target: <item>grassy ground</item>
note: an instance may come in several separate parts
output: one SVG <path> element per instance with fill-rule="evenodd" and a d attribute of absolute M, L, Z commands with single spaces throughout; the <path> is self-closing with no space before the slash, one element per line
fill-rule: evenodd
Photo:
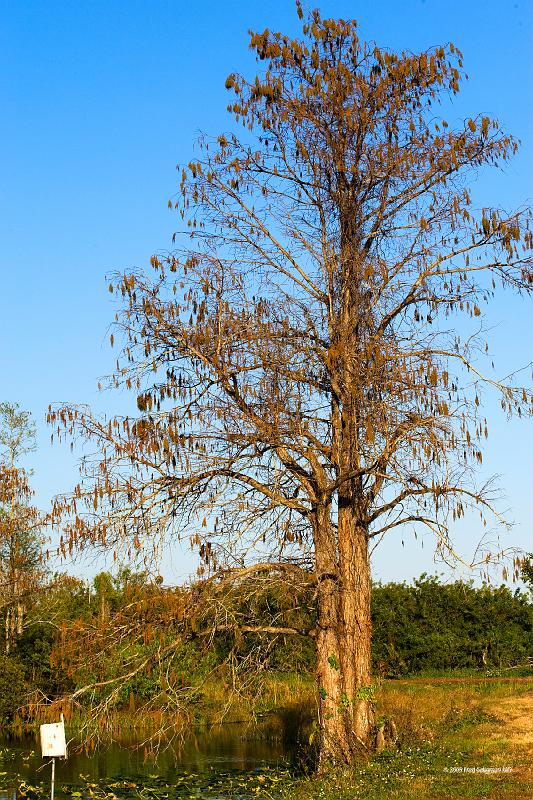
<path fill-rule="evenodd" d="M 381 688 L 377 702 L 378 719 L 393 718 L 400 733 L 396 748 L 377 755 L 369 764 L 350 770 L 338 770 L 322 778 L 303 780 L 285 788 L 286 800 L 354 800 L 359 797 L 368 800 L 388 800 L 393 797 L 398 800 L 450 800 L 454 798 L 489 798 L 493 800 L 529 800 L 533 795 L 533 680 L 499 683 L 470 680 L 463 683 L 403 682 L 401 686 L 386 682 Z"/>
<path fill-rule="evenodd" d="M 489 677 L 454 673 L 451 677 L 440 675 L 381 682 L 376 698 L 377 722 L 394 720 L 399 734 L 395 749 L 387 749 L 366 764 L 350 770 L 338 770 L 320 778 L 294 778 L 286 771 L 278 770 L 238 777 L 240 797 L 278 798 L 280 789 L 285 800 L 379 800 L 452 800 L 456 798 L 487 798 L 491 800 L 532 800 L 533 790 L 533 677 Z M 292 743 L 302 727 L 307 731 L 314 715 L 314 684 L 312 676 L 281 675 L 268 677 L 256 693 L 256 709 L 266 735 Z M 201 694 L 192 723 L 205 725 L 219 720 L 249 722 L 253 736 L 253 720 L 246 697 L 240 698 L 225 685 L 212 682 Z M 151 716 L 132 709 L 129 713 L 119 712 L 101 724 L 100 736 L 105 741 L 107 733 L 126 742 L 138 740 L 140 733 L 147 736 L 163 722 L 156 713 Z M 233 797 L 232 789 L 227 793 L 217 790 L 219 797 Z"/>

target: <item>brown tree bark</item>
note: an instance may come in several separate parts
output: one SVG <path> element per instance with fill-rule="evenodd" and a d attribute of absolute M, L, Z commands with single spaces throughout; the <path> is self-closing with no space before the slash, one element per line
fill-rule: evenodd
<path fill-rule="evenodd" d="M 5 651 L 6 655 L 9 655 L 11 648 L 11 610 L 9 607 L 6 609 L 5 620 Z"/>
<path fill-rule="evenodd" d="M 340 650 L 338 636 L 338 567 L 335 538 L 331 526 L 329 506 L 318 507 L 313 520 L 318 587 L 317 594 L 318 605 L 316 647 L 317 661 L 317 677 L 319 713 L 319 767 L 323 768 L 330 762 L 346 760 L 349 752 L 349 744 L 345 739 L 344 726 L 340 717 L 341 708 L 340 704 L 342 689 L 338 667 L 340 660 Z"/>
<path fill-rule="evenodd" d="M 343 701 L 349 710 L 350 734 L 353 740 L 352 754 L 366 755 L 370 751 L 374 718 L 371 697 L 371 636 L 372 632 L 371 615 L 371 579 L 368 549 L 368 532 L 352 505 L 344 506 L 339 507 L 338 535 L 339 543 L 339 621 L 340 661 L 343 680 Z"/>
<path fill-rule="evenodd" d="M 372 735 L 373 717 L 371 702 L 366 690 L 371 681 L 371 664 L 370 577 L 366 531 L 354 523 L 355 515 L 348 513 L 339 513 L 338 537 L 333 531 L 328 508 L 318 509 L 314 525 L 316 560 L 318 583 L 318 612 L 316 646 L 317 658 L 317 679 L 319 695 L 319 769 L 323 770 L 332 764 L 341 763 L 348 764 L 368 754 Z"/>
<path fill-rule="evenodd" d="M 361 256 L 356 216 L 351 205 L 349 188 L 345 187 L 341 204 L 341 240 L 342 288 L 338 328 L 332 332 L 335 393 L 332 404 L 333 451 L 337 474 L 342 479 L 338 490 L 337 529 L 335 537 L 336 557 L 335 581 L 329 586 L 318 571 L 319 585 L 319 620 L 322 594 L 334 593 L 334 602 L 324 597 L 322 602 L 335 607 L 335 639 L 330 644 L 329 654 L 317 641 L 317 652 L 321 680 L 326 674 L 333 699 L 327 708 L 328 720 L 322 717 L 321 767 L 325 760 L 348 763 L 369 754 L 371 750 L 374 719 L 371 697 L 371 579 L 368 544 L 367 504 L 361 478 L 350 477 L 361 465 L 361 450 L 362 420 L 366 412 L 363 387 L 365 363 L 363 354 L 366 336 L 372 317 L 367 306 L 368 301 L 362 294 L 362 276 L 364 260 Z M 318 548 L 316 544 L 318 569 Z"/>
<path fill-rule="evenodd" d="M 25 610 L 24 606 L 21 602 L 17 602 L 17 636 L 21 636 L 23 632 L 23 628 L 24 614 Z"/>

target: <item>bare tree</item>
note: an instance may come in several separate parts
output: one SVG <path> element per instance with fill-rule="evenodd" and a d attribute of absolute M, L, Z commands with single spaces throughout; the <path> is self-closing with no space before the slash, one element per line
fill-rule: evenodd
<path fill-rule="evenodd" d="M 21 457 L 35 448 L 35 429 L 29 412 L 21 411 L 17 404 L 2 402 L 0 406 L 0 612 L 4 615 L 5 650 L 8 655 L 16 636 L 22 634 L 25 608 L 28 597 L 36 588 L 40 580 L 40 551 L 39 532 L 41 521 L 38 511 L 31 503 L 32 491 L 29 485 L 27 472 L 18 464 Z"/>
<path fill-rule="evenodd" d="M 499 392 L 506 413 L 529 413 L 532 400 L 512 377 L 502 381 L 481 367 L 486 337 L 482 309 L 504 287 L 530 294 L 533 280 L 528 210 L 474 209 L 469 187 L 480 167 L 505 163 L 518 147 L 489 117 L 472 117 L 454 131 L 438 110 L 459 91 L 463 58 L 453 44 L 416 54 L 383 50 L 358 38 L 356 21 L 323 19 L 316 10 L 304 20 L 302 40 L 267 31 L 251 34 L 250 44 L 266 67 L 253 81 L 231 74 L 225 84 L 235 97 L 228 108 L 245 132 L 200 140 L 201 156 L 184 167 L 176 205 L 191 237 L 184 249 L 152 258 L 153 278 L 137 271 L 123 275 L 109 290 L 121 293 L 126 305 L 116 318 L 125 343 L 112 383 L 136 392 L 140 416 L 99 420 L 80 407 L 52 409 L 49 417 L 60 435 L 77 436 L 97 444 L 97 453 L 84 461 L 84 477 L 72 496 L 57 499 L 56 519 L 70 516 L 62 547 L 92 543 L 138 551 L 156 533 L 190 535 L 211 575 L 238 581 L 239 574 L 297 571 L 316 585 L 318 616 L 315 630 L 321 764 L 350 761 L 373 746 L 369 546 L 400 526 L 423 526 L 433 533 L 440 552 L 454 557 L 451 528 L 469 507 L 501 520 L 491 485 L 478 486 L 475 477 L 488 427 L 481 407 L 485 388 Z"/>

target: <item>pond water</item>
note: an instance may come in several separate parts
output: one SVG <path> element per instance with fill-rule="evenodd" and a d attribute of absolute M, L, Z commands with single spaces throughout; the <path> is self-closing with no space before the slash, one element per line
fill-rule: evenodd
<path fill-rule="evenodd" d="M 275 797 L 290 778 L 290 764 L 294 757 L 296 741 L 292 731 L 281 728 L 281 735 L 272 735 L 271 728 L 255 729 L 240 725 L 228 724 L 190 735 L 181 748 L 161 750 L 156 761 L 146 759 L 142 750 L 137 747 L 115 744 L 89 752 L 75 752 L 71 746 L 68 759 L 56 761 L 56 800 L 175 800 L 182 798 L 228 798 Z M 0 739 L 0 800 L 44 800 L 50 796 L 51 761 L 41 759 L 38 739 L 33 737 L 14 740 Z"/>

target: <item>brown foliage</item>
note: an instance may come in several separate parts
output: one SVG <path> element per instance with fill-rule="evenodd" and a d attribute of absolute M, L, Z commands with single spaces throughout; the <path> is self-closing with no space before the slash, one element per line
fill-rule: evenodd
<path fill-rule="evenodd" d="M 39 534 L 42 524 L 41 516 L 36 507 L 31 504 L 33 492 L 30 487 L 27 472 L 17 464 L 20 455 L 33 449 L 33 426 L 28 412 L 21 412 L 16 404 L 1 402 L 0 407 L 0 610 L 3 620 L 5 652 L 9 653 L 17 636 L 22 633 L 27 601 L 40 584 L 42 576 L 39 561 Z"/>

